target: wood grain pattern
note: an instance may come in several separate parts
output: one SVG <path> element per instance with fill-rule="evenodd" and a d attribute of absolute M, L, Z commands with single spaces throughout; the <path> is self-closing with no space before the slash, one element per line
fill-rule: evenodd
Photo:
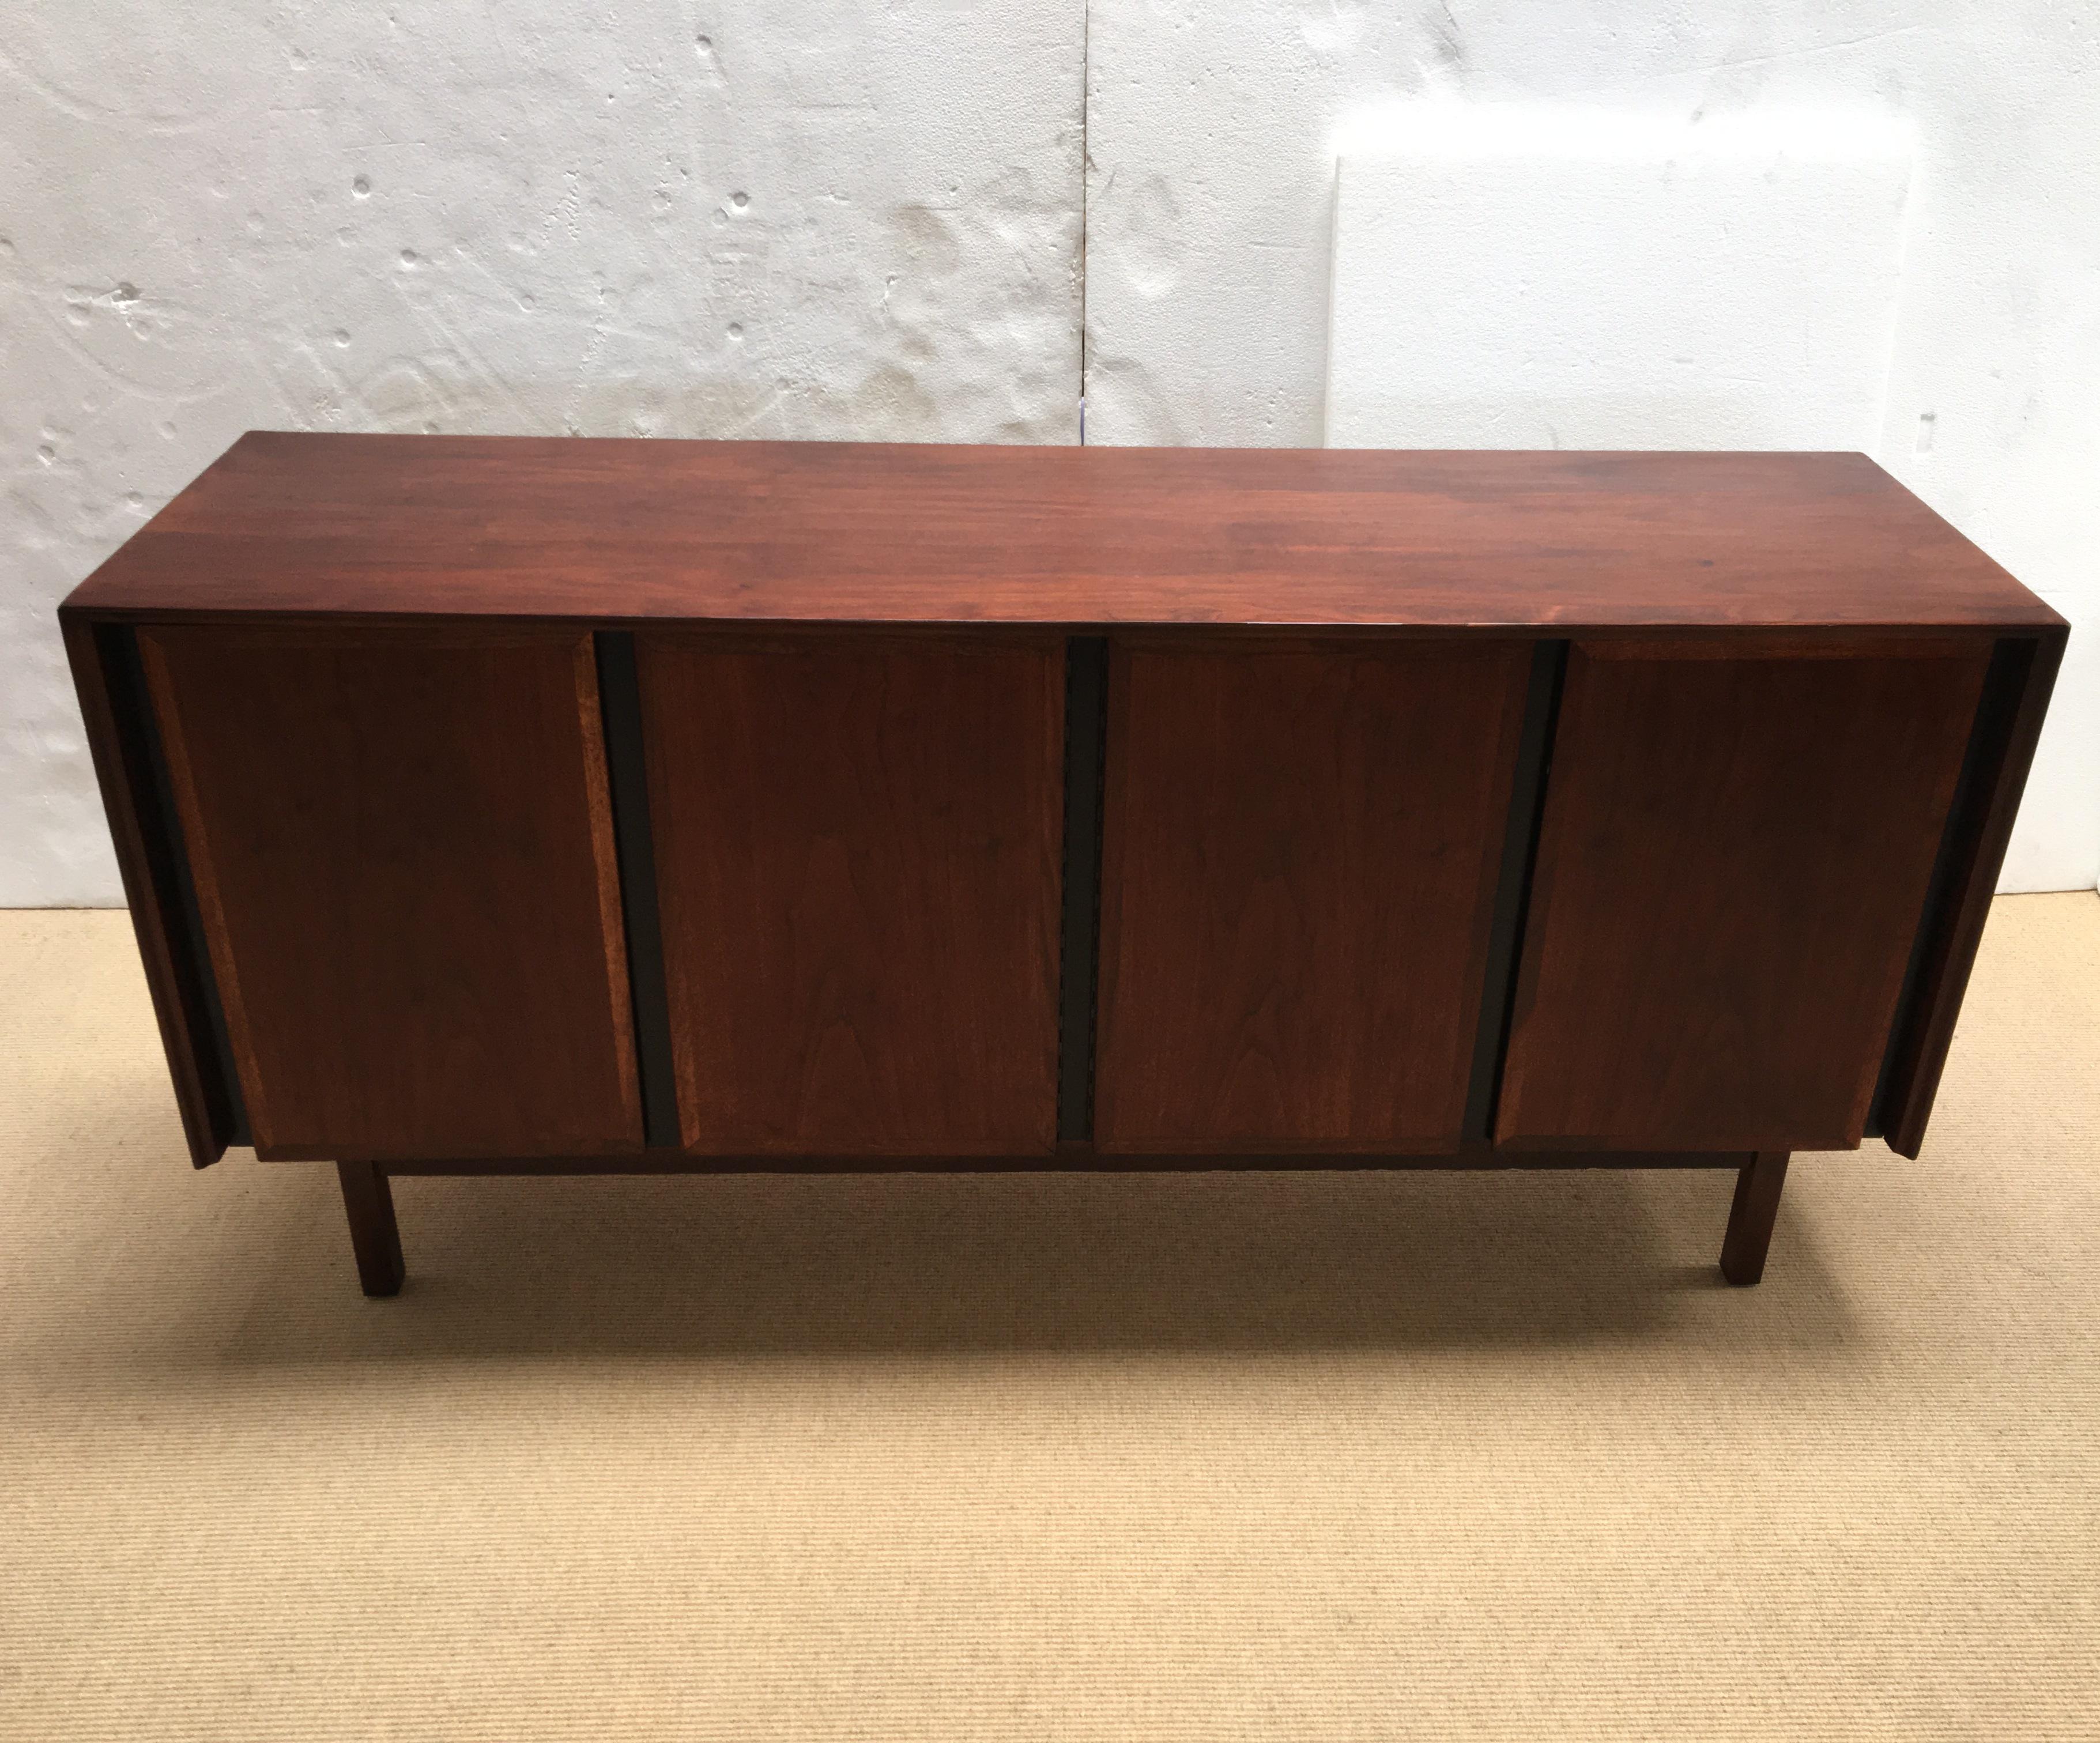
<path fill-rule="evenodd" d="M 280 612 L 899 623 L 1208 624 L 1410 627 L 1799 624 L 2061 624 L 2058 616 L 1871 461 L 1857 454 L 1428 452 L 981 447 L 254 433 L 245 437 L 74 593 L 73 607 L 120 613 Z"/>
<path fill-rule="evenodd" d="M 1526 643 L 1193 648 L 1118 641 L 1111 643 L 1102 916 L 1103 978 L 1095 1133 L 1104 1150 L 1288 1148 L 1448 1151 L 1459 1144 L 1481 991 L 1482 971 L 1530 657 Z"/>
<path fill-rule="evenodd" d="M 482 628 L 462 636 L 345 628 L 152 628 L 140 637 L 256 1145 L 262 1154 L 379 1159 L 401 1154 L 545 1154 L 638 1145 L 642 1138 L 624 953 L 589 639 L 573 631 Z"/>
<path fill-rule="evenodd" d="M 872 636 L 780 638 L 642 633 L 637 640 L 682 1127 L 689 1151 L 789 1155 L 802 1153 L 1049 1154 L 1055 1138 L 1063 701 L 1062 639 L 1040 636 L 986 641 Z"/>
<path fill-rule="evenodd" d="M 1499 1145 L 1774 1150 L 1846 1149 L 1859 1144 L 1989 657 L 1990 638 L 1968 637 L 1840 658 L 1717 657 L 1714 648 L 1577 644 L 1570 656 L 1495 1131 Z"/>

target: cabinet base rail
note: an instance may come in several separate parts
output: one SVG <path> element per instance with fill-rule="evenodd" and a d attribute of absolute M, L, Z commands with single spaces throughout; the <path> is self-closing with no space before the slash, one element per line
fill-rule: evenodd
<path fill-rule="evenodd" d="M 664 1149 L 595 1156 L 501 1158 L 345 1160 L 337 1163 L 361 1286 L 368 1297 L 398 1295 L 405 1280 L 405 1266 L 389 1180 L 393 1176 L 558 1176 L 621 1174 L 677 1174 L 968 1172 L 1223 1172 L 1273 1170 L 1311 1172 L 1425 1170 L 1441 1171 L 1674 1168 L 1736 1169 L 1738 1176 L 1720 1257 L 1721 1273 L 1730 1284 L 1748 1286 L 1762 1279 L 1790 1152 L 1498 1151 L 1484 1148 L 1440 1155 L 1105 1154 L 1086 1145 L 1073 1144 L 1048 1157 L 710 1157 Z"/>

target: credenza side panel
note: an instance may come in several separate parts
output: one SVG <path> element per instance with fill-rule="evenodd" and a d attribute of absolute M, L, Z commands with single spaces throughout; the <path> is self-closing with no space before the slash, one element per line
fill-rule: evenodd
<path fill-rule="evenodd" d="M 1194 643 L 1134 637 L 1111 639 L 1105 795 L 1101 995 L 1093 1131 L 1103 1151 L 1304 1150 L 1447 1153 L 1460 1145 L 1494 894 L 1530 664 L 1530 643 L 1519 641 Z"/>
<path fill-rule="evenodd" d="M 1555 742 L 1494 1136 L 1502 1147 L 1821 1150 L 1860 1142 L 1992 652 L 1988 638 L 1843 642 L 1736 639 L 1578 642 L 1571 652 Z"/>
<path fill-rule="evenodd" d="M 1064 642 L 1061 636 L 668 631 L 638 632 L 636 644 L 682 1141 L 689 1152 L 726 1155 L 1050 1154 L 1056 1133 L 1064 694 Z"/>
<path fill-rule="evenodd" d="M 254 1140 L 262 1154 L 351 1158 L 529 1155 L 639 1147 L 642 1134 L 625 952 L 590 638 L 574 630 L 179 627 L 143 629 L 139 642 Z"/>

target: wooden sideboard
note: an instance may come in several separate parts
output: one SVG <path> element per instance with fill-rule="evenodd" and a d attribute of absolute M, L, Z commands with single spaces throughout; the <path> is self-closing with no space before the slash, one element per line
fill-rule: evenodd
<path fill-rule="evenodd" d="M 2060 617 L 1860 455 L 1141 450 L 271 435 L 245 436 L 74 593 L 60 613 L 192 1154 L 336 1162 L 367 1291 L 403 1279 L 387 1177 L 402 1173 L 942 1168 L 1708 1166 L 1738 1171 L 1723 1270 L 1758 1280 L 1790 1152 L 1919 1145 L 2067 632 Z"/>

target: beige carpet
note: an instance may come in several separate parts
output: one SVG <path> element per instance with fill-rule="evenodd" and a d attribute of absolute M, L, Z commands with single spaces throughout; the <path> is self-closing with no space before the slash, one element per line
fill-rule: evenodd
<path fill-rule="evenodd" d="M 234 1157 L 201 1176 L 188 1169 L 122 916 L 0 915 L 0 1737 L 735 1738 L 2050 1737 L 2100 1736 L 2100 898 L 2072 894 L 1999 902 L 1927 1154 L 1798 1158 L 1762 1288 L 1729 1291 L 1714 1270 L 1731 1181 L 1723 1175 L 398 1183 L 411 1282 L 390 1304 L 358 1295 L 331 1169 Z"/>

